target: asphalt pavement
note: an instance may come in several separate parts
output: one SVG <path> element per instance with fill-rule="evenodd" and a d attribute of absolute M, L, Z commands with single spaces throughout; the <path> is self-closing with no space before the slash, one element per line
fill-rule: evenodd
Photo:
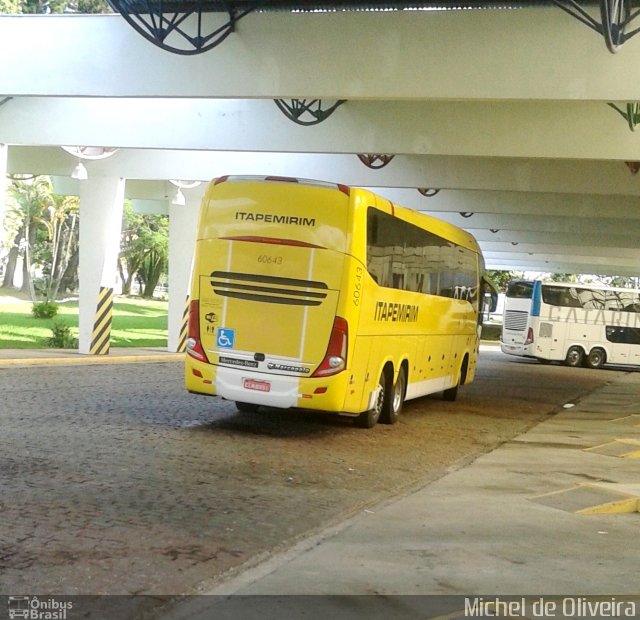
<path fill-rule="evenodd" d="M 577 402 L 567 402 L 560 412 L 523 434 L 419 490 L 370 509 L 221 584 L 206 597 L 178 604 L 164 619 L 227 617 L 228 606 L 241 606 L 243 618 L 259 617 L 271 608 L 275 616 L 307 617 L 310 606 L 324 617 L 345 618 L 374 617 L 376 610 L 383 617 L 431 617 L 452 618 L 473 616 L 544 617 L 640 617 L 639 549 L 640 499 L 640 371 L 624 373 Z M 498 613 L 503 596 L 523 596 L 521 607 Z M 489 599 L 490 607 L 481 607 Z"/>
<path fill-rule="evenodd" d="M 521 609 L 510 608 L 510 617 L 639 617 L 640 607 L 639 557 L 640 487 L 640 372 L 629 370 L 578 401 L 565 403 L 562 411 L 467 465 L 456 468 L 419 490 L 371 508 L 221 582 L 204 596 L 180 602 L 162 616 L 167 619 L 224 617 L 224 604 L 242 601 L 243 618 L 264 617 L 265 601 L 285 600 L 276 611 L 295 616 L 285 605 L 307 605 L 310 595 L 323 616 L 341 617 L 346 597 L 354 617 L 372 616 L 371 599 L 387 601 L 373 606 L 387 616 L 389 600 L 407 610 L 407 596 L 427 596 L 464 597 L 470 607 L 462 608 L 457 598 L 453 610 L 439 615 L 446 618 L 499 614 L 489 613 L 509 595 L 528 596 Z M 0 351 L 0 365 L 97 362 L 74 352 L 21 351 Z M 179 359 L 181 355 L 153 349 L 111 350 L 109 361 L 141 361 Z M 597 597 L 619 613 L 610 614 L 581 603 L 583 597 Z M 559 605 L 557 613 L 536 614 L 533 605 L 537 599 L 541 605 Z M 484 609 L 478 595 L 491 597 L 491 610 Z M 422 609 L 415 612 L 422 617 L 435 617 Z M 623 602 L 634 607 L 620 608 Z"/>

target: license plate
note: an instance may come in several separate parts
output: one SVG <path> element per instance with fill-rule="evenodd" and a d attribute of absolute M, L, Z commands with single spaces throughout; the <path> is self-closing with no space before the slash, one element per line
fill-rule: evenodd
<path fill-rule="evenodd" d="M 259 381 L 251 379 L 243 379 L 243 387 L 246 389 L 259 391 L 264 392 L 270 392 L 271 383 L 264 381 Z"/>

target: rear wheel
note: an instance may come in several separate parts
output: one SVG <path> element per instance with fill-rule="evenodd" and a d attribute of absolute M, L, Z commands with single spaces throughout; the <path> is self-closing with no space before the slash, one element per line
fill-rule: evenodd
<path fill-rule="evenodd" d="M 456 400 L 459 387 L 460 383 L 460 378 L 457 383 L 454 387 L 447 389 L 443 391 L 443 400 L 452 402 Z"/>
<path fill-rule="evenodd" d="M 577 367 L 581 365 L 584 357 L 584 352 L 582 348 L 578 346 L 574 346 L 569 348 L 565 360 L 565 365 L 572 367 Z"/>
<path fill-rule="evenodd" d="M 460 370 L 460 371 L 456 385 L 451 388 L 447 389 L 443 391 L 443 400 L 452 402 L 456 400 L 459 388 L 462 383 L 466 380 L 467 364 L 467 360 L 466 357 Z"/>
<path fill-rule="evenodd" d="M 387 382 L 385 373 L 383 371 L 379 379 L 375 400 L 373 408 L 367 411 L 360 413 L 356 419 L 356 425 L 362 428 L 373 428 L 378 422 L 382 414 L 387 391 L 386 386 Z"/>
<path fill-rule="evenodd" d="M 603 349 L 599 348 L 593 348 L 589 353 L 586 359 L 586 365 L 590 368 L 597 369 L 602 367 L 606 361 L 606 353 Z"/>
<path fill-rule="evenodd" d="M 401 365 L 396 382 L 392 389 L 384 400 L 380 417 L 380 422 L 387 424 L 394 424 L 398 419 L 402 410 L 406 389 L 407 378 L 404 366 Z"/>
<path fill-rule="evenodd" d="M 469 361 L 468 356 L 465 355 L 458 377 L 456 385 L 451 388 L 447 389 L 443 391 L 443 399 L 447 401 L 455 401 L 457 397 L 459 387 L 465 384 L 467 380 L 468 365 Z"/>
<path fill-rule="evenodd" d="M 236 401 L 236 408 L 241 412 L 246 413 L 250 413 L 257 412 L 259 405 L 253 403 L 249 403 L 238 401 Z"/>

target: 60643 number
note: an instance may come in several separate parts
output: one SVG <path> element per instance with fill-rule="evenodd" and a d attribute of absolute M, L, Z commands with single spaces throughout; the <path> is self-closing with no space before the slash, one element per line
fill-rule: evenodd
<path fill-rule="evenodd" d="M 283 259 L 282 256 L 259 255 L 258 262 L 264 264 L 274 264 L 279 265 L 283 263 Z"/>
<path fill-rule="evenodd" d="M 359 306 L 360 301 L 361 297 L 362 286 L 363 272 L 364 272 L 363 267 L 357 266 L 355 272 L 354 288 L 352 292 L 352 299 L 353 303 L 356 307 Z"/>

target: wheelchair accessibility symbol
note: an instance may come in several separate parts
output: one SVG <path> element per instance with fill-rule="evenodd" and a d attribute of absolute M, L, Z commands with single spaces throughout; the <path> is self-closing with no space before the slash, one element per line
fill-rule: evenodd
<path fill-rule="evenodd" d="M 219 348 L 228 348 L 230 349 L 234 347 L 235 335 L 235 330 L 226 328 L 218 328 L 217 333 L 216 343 Z"/>

